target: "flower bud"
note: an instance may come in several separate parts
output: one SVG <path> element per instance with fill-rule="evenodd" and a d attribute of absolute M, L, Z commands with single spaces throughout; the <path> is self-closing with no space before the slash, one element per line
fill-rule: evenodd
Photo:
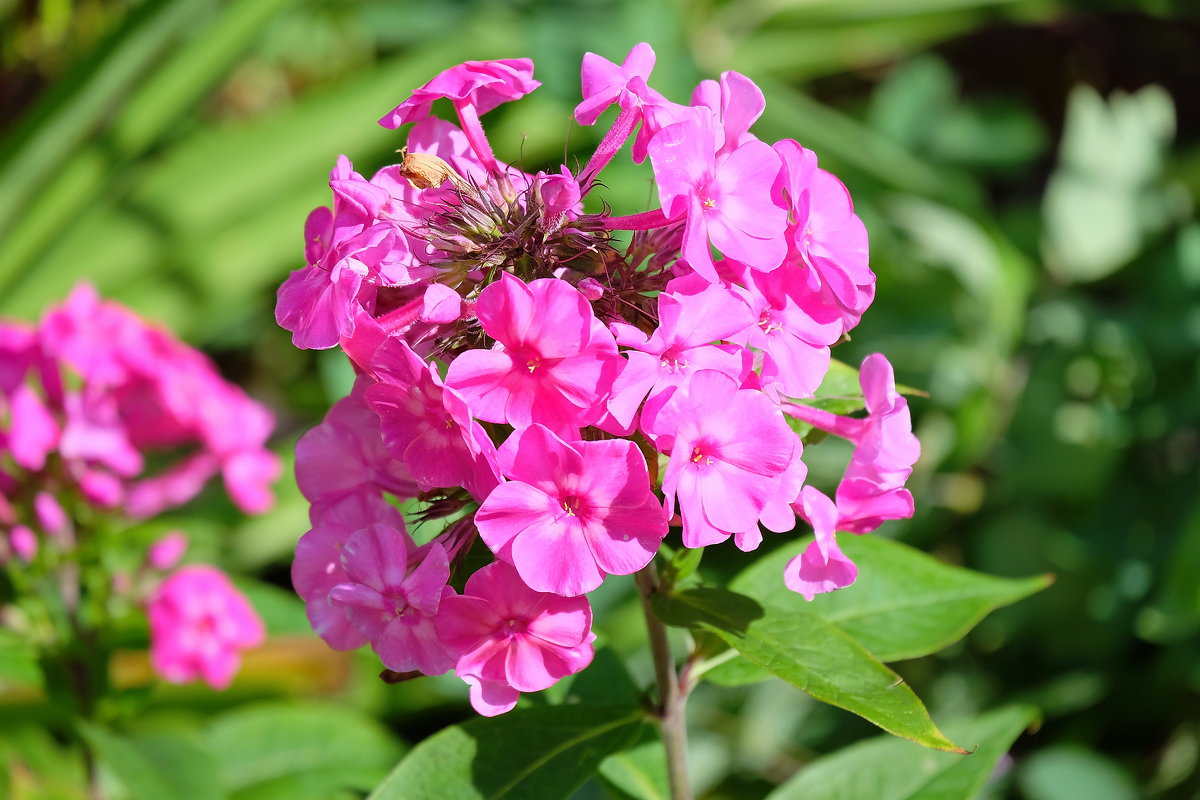
<path fill-rule="evenodd" d="M 422 153 L 405 153 L 398 172 L 407 179 L 412 188 L 423 189 L 434 188 L 449 180 L 455 188 L 462 190 L 470 188 L 468 183 L 445 161 L 438 156 Z"/>
<path fill-rule="evenodd" d="M 152 544 L 147 553 L 147 564 L 151 567 L 158 570 L 169 570 L 177 564 L 184 554 L 189 544 L 186 535 L 180 531 L 171 531 Z"/>

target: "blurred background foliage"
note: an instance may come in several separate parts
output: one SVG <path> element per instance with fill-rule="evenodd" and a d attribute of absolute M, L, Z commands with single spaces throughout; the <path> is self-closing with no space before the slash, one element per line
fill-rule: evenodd
<path fill-rule="evenodd" d="M 273 322 L 274 288 L 302 259 L 301 225 L 309 209 L 329 201 L 325 175 L 343 152 L 366 174 L 389 161 L 402 140 L 373 121 L 438 71 L 465 59 L 532 56 L 544 88 L 488 116 L 489 135 L 500 156 L 534 169 L 585 158 L 601 132 L 572 125 L 580 58 L 587 49 L 618 61 L 635 41 L 649 40 L 659 54 L 654 86 L 681 101 L 699 79 L 733 68 L 756 79 L 768 96 L 759 136 L 798 138 L 847 184 L 871 233 L 879 300 L 839 355 L 852 363 L 873 350 L 888 354 L 901 381 L 930 393 L 912 402 L 924 454 L 913 481 L 919 515 L 882 531 L 973 569 L 1012 577 L 1052 571 L 1055 586 L 993 616 L 950 651 L 898 665 L 941 722 L 1019 700 L 1043 710 L 1041 730 L 1019 739 L 989 796 L 1048 800 L 1200 797 L 1200 231 L 1200 11 L 1190 0 L 520 0 L 359 0 L 0 0 L 0 314 L 32 319 L 81 279 L 175 329 L 276 410 L 281 453 L 345 391 L 351 376 L 333 354 L 297 352 Z M 307 527 L 306 507 L 289 477 L 270 516 L 245 522 L 214 492 L 161 524 L 189 531 L 195 553 L 237 570 L 273 634 L 228 693 L 147 686 L 145 655 L 129 651 L 115 667 L 129 700 L 125 739 L 100 729 L 87 736 L 113 778 L 135 796 L 184 797 L 182 773 L 211 777 L 212 798 L 355 797 L 378 782 L 407 746 L 469 712 L 456 681 L 432 679 L 385 687 L 371 658 L 332 654 L 310 632 L 287 581 L 291 547 Z M 868 724 L 772 681 L 736 688 L 701 686 L 690 703 L 697 782 L 711 798 L 756 798 L 816 757 L 873 733 Z M 0 751 L 11 773 L 0 797 L 76 797 L 77 771 L 42 725 L 50 719 L 16 644 L 0 648 Z M 613 581 L 595 598 L 602 641 L 650 678 L 637 607 L 628 588 Z M 645 171 L 614 166 L 610 203 L 633 212 L 651 198 Z M 612 764 L 580 796 L 655 797 Z M 716 579 L 748 563 L 730 547 L 706 553 L 702 569 Z M 812 447 L 813 475 L 836 475 L 846 454 Z"/>

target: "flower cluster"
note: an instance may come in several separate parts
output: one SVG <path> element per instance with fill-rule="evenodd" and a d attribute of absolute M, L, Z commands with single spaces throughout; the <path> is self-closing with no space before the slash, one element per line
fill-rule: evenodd
<path fill-rule="evenodd" d="M 85 562 L 96 549 L 86 540 L 127 520 L 140 521 L 190 501 L 214 476 L 221 475 L 232 499 L 244 512 L 263 512 L 274 502 L 269 486 L 279 472 L 278 458 L 263 447 L 274 423 L 269 412 L 222 378 L 208 358 L 117 304 L 101 300 L 90 286 L 81 285 L 58 307 L 50 309 L 36 327 L 0 320 L 0 564 L 29 565 L 35 573 L 71 569 L 75 575 L 96 565 Z M 126 576 L 115 586 L 148 601 L 153 665 L 171 681 L 203 677 L 216 687 L 226 685 L 237 663 L 236 651 L 260 640 L 261 627 L 243 598 L 212 568 L 187 567 L 165 578 L 182 556 L 187 542 L 177 533 L 155 544 L 144 554 L 135 581 Z M 242 632 L 231 637 L 210 636 L 210 631 L 233 626 Z"/>
<path fill-rule="evenodd" d="M 759 546 L 763 530 L 791 532 L 800 516 L 814 527 L 817 541 L 787 569 L 786 584 L 808 597 L 852 583 L 855 569 L 837 547 L 835 530 L 867 533 L 886 520 L 912 515 L 912 499 L 902 487 L 920 450 L 886 359 L 871 355 L 861 372 L 867 418 L 838 417 L 808 403 L 830 370 L 830 349 L 855 327 L 875 295 L 865 232 L 844 186 L 796 141 L 763 142 L 749 131 L 766 105 L 760 89 L 733 71 L 698 85 L 688 105 L 674 103 L 647 85 L 655 58 L 650 46 L 639 43 L 620 65 L 586 54 L 576 121 L 590 126 L 613 104 L 616 117 L 586 166 L 531 174 L 496 160 L 480 121 L 481 115 L 538 87 L 530 60 L 461 63 L 433 79 L 379 121 L 388 129 L 411 123 L 403 160 L 365 179 L 343 155 L 331 175 L 333 205 L 312 211 L 305 226 L 307 262 L 280 286 L 276 315 L 298 348 L 342 347 L 359 374 L 356 386 L 297 447 L 297 477 L 311 508 L 312 529 L 300 539 L 292 574 L 317 632 L 334 648 L 371 645 L 390 671 L 435 674 L 451 668 L 472 686 L 472 703 L 484 715 L 511 709 L 519 692 L 537 690 L 586 666 L 592 655 L 588 594 L 610 575 L 629 575 L 649 565 L 672 524 L 681 527 L 684 546 L 701 547 L 729 540 L 746 551 Z M 624 216 L 583 211 L 601 172 L 631 138 L 634 162 L 650 161 L 660 207 Z M 806 484 L 803 444 L 787 417 L 851 440 L 855 454 L 833 498 Z M 414 498 L 428 503 L 420 519 L 450 519 L 442 534 L 418 546 L 394 501 Z M 451 580 L 476 534 L 495 560 L 461 584 Z M 458 124 L 429 116 L 434 100 L 449 99 Z"/>

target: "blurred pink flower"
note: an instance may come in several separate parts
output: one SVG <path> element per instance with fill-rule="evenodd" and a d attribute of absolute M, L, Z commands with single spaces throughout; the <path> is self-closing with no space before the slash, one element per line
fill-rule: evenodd
<path fill-rule="evenodd" d="M 260 645 L 266 635 L 263 624 L 245 597 L 234 588 L 223 572 L 211 566 L 195 565 L 181 568 L 161 583 L 150 599 L 148 609 L 151 643 L 151 664 L 164 679 L 175 684 L 202 679 L 215 689 L 225 689 L 240 666 L 241 651 Z"/>

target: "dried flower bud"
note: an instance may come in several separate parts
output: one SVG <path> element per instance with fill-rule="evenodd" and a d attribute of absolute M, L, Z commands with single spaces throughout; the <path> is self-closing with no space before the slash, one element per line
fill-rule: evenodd
<path fill-rule="evenodd" d="M 469 189 L 469 184 L 446 161 L 437 156 L 423 153 L 405 153 L 399 169 L 400 174 L 405 177 L 413 188 L 424 189 L 436 187 L 449 180 L 455 188 L 462 190 Z"/>

